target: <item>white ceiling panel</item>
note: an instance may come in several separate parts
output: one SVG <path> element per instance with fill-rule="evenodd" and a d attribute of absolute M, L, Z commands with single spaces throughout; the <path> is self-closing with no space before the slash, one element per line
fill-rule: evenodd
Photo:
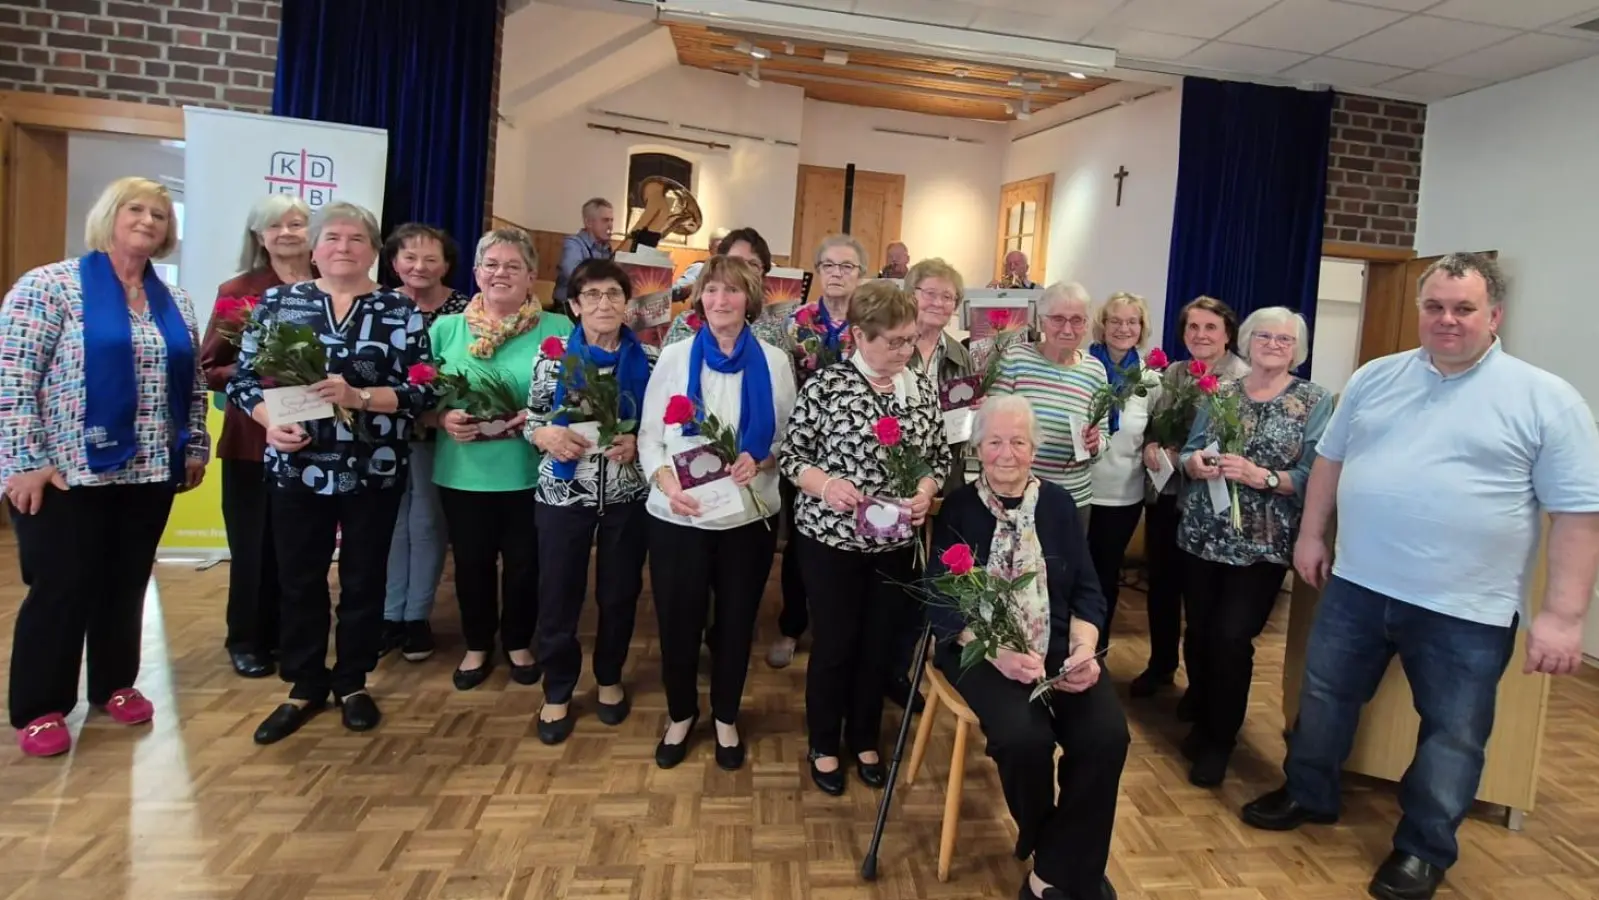
<path fill-rule="evenodd" d="M 1223 35 L 1230 42 L 1314 54 L 1322 53 L 1378 30 L 1403 18 L 1405 13 L 1326 0 L 1285 0 Z"/>
<path fill-rule="evenodd" d="M 1590 42 L 1544 34 L 1527 33 L 1498 44 L 1449 60 L 1434 67 L 1433 71 L 1446 74 L 1495 81 L 1508 80 L 1580 59 L 1599 54 L 1599 43 Z"/>
<path fill-rule="evenodd" d="M 1084 39 L 1084 43 L 1116 49 L 1118 56 L 1127 58 L 1171 61 L 1179 59 L 1197 49 L 1205 43 L 1202 39 L 1124 28 L 1112 29 L 1097 29 Z"/>
<path fill-rule="evenodd" d="M 1331 55 L 1345 59 L 1417 69 L 1428 68 L 1438 63 L 1504 40 L 1518 33 L 1511 29 L 1425 16 L 1413 16 L 1334 50 Z"/>
<path fill-rule="evenodd" d="M 1384 81 L 1406 74 L 1407 70 L 1396 67 L 1324 57 L 1316 57 L 1283 71 L 1284 76 L 1307 82 L 1323 83 L 1346 88 L 1371 87 Z"/>
<path fill-rule="evenodd" d="M 1104 23 L 1111 26 L 1208 39 L 1218 37 L 1274 4 L 1277 0 L 1130 0 Z"/>
<path fill-rule="evenodd" d="M 1594 0 L 1446 0 L 1426 12 L 1430 15 L 1515 28 L 1532 29 L 1541 28 L 1594 9 Z"/>
<path fill-rule="evenodd" d="M 1483 80 L 1451 75 L 1430 71 L 1419 71 L 1410 73 L 1382 83 L 1377 86 L 1384 90 L 1395 91 L 1426 100 L 1436 100 L 1462 93 L 1484 86 L 1487 82 Z"/>
<path fill-rule="evenodd" d="M 1182 64 L 1225 72 L 1233 72 L 1249 74 L 1274 74 L 1309 58 L 1309 54 L 1235 44 L 1213 40 L 1179 60 Z"/>
<path fill-rule="evenodd" d="M 966 27 L 980 11 L 979 7 L 957 0 L 856 0 L 854 12 L 865 15 L 955 27 Z"/>
<path fill-rule="evenodd" d="M 1038 38 L 1075 42 L 1081 39 L 1104 17 L 1100 14 L 1088 13 L 1074 7 L 1062 11 L 1064 15 L 1042 15 L 1006 9 L 990 8 L 981 10 L 970 25 L 973 29 Z M 1113 5 L 1118 0 L 1109 0 Z"/>
<path fill-rule="evenodd" d="M 1419 12 L 1436 4 L 1440 0 L 1359 0 L 1359 4 L 1406 12 Z"/>

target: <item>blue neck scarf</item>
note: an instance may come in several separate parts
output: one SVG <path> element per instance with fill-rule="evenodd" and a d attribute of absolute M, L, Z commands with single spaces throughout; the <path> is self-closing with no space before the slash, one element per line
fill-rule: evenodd
<path fill-rule="evenodd" d="M 136 369 L 132 328 L 125 290 L 105 252 L 93 251 L 80 259 L 83 324 L 86 456 L 91 473 L 113 472 L 130 462 L 139 450 L 135 427 L 140 389 Z M 166 346 L 167 398 L 173 440 L 170 449 L 171 481 L 181 483 L 185 474 L 185 451 L 190 439 L 190 402 L 196 382 L 195 353 L 188 327 L 168 288 L 147 261 L 142 283 L 149 311 Z"/>
<path fill-rule="evenodd" d="M 817 322 L 822 326 L 824 345 L 830 350 L 836 352 L 840 351 L 840 337 L 848 326 L 847 320 L 834 323 L 830 316 L 825 300 L 817 300 Z"/>
<path fill-rule="evenodd" d="M 723 354 L 710 328 L 702 327 L 695 337 L 690 350 L 687 396 L 694 404 L 697 411 L 704 409 L 701 385 L 702 367 L 707 365 L 714 371 L 725 374 L 743 373 L 738 430 L 738 450 L 748 453 L 759 464 L 770 456 L 776 430 L 775 413 L 770 373 L 764 351 L 746 324 L 731 354 Z M 693 421 L 682 426 L 684 436 L 699 435 L 699 429 Z"/>
<path fill-rule="evenodd" d="M 1126 373 L 1141 366 L 1140 357 L 1136 348 L 1129 349 L 1123 357 L 1120 366 L 1113 362 L 1108 346 L 1102 342 L 1094 342 L 1089 349 L 1090 354 L 1102 362 L 1106 370 L 1110 386 L 1119 392 L 1124 389 Z M 1109 432 L 1114 435 L 1119 429 L 1119 412 L 1113 405 L 1109 413 Z"/>
<path fill-rule="evenodd" d="M 620 389 L 618 418 L 638 420 L 651 369 L 649 359 L 636 335 L 625 325 L 620 328 L 620 341 L 617 351 L 611 352 L 587 343 L 585 330 L 580 325 L 567 336 L 566 356 L 589 360 L 597 369 L 613 368 Z M 552 466 L 552 476 L 569 481 L 576 476 L 577 460 L 566 462 L 555 460 Z M 560 409 L 566 404 L 566 380 L 564 376 L 558 380 L 553 398 L 553 408 Z M 555 417 L 554 424 L 567 425 L 569 416 L 563 413 Z"/>

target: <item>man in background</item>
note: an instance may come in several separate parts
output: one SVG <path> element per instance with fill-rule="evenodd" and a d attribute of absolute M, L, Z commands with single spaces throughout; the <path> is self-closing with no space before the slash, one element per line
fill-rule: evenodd
<path fill-rule="evenodd" d="M 580 231 L 564 239 L 553 298 L 559 304 L 564 304 L 567 299 L 567 287 L 571 276 L 579 264 L 591 259 L 610 259 L 613 255 L 611 237 L 614 221 L 614 210 L 612 204 L 604 198 L 592 198 L 582 206 L 583 227 Z"/>
<path fill-rule="evenodd" d="M 1036 290 L 1042 287 L 1029 279 L 1028 273 L 1029 267 L 1029 261 L 1027 255 L 1020 251 L 1012 251 L 1005 256 L 1005 271 L 1002 277 L 989 283 L 988 287 L 992 289 L 1007 288 L 1029 290 Z"/>
<path fill-rule="evenodd" d="M 904 243 L 896 241 L 888 245 L 886 251 L 887 263 L 878 274 L 877 278 L 902 280 L 907 276 L 910 262 L 910 256 L 908 248 Z"/>

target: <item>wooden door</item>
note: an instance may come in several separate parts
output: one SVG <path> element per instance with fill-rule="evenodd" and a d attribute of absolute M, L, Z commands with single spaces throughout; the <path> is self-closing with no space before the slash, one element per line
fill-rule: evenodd
<path fill-rule="evenodd" d="M 1050 207 L 1054 186 L 1054 174 L 1049 174 L 1003 185 L 1000 203 L 994 272 L 993 278 L 998 279 L 1004 276 L 1004 259 L 1008 253 L 1019 250 L 1026 254 L 1030 263 L 1029 279 L 1040 284 L 1046 284 L 1045 256 L 1048 244 Z"/>
<path fill-rule="evenodd" d="M 0 278 L 7 288 L 28 269 L 60 260 L 65 255 L 67 220 L 68 137 L 67 132 L 0 121 L 0 129 L 4 129 L 4 175 L 0 182 L 6 192 L 4 238 L 0 253 Z"/>
<path fill-rule="evenodd" d="M 905 175 L 856 170 L 850 234 L 862 244 L 868 257 L 864 262 L 867 277 L 875 275 L 885 263 L 887 245 L 900 239 L 905 187 Z M 790 254 L 791 264 L 809 269 L 814 259 L 814 250 L 826 236 L 842 230 L 845 177 L 845 169 L 802 165 L 799 169 L 793 242 Z"/>
<path fill-rule="evenodd" d="M 1357 365 L 1363 365 L 1371 359 L 1419 347 L 1417 296 L 1420 276 L 1441 257 L 1433 256 L 1399 261 L 1369 262 L 1367 272 L 1366 292 L 1363 302 L 1361 334 Z M 1497 251 L 1487 251 L 1484 255 L 1495 257 Z"/>

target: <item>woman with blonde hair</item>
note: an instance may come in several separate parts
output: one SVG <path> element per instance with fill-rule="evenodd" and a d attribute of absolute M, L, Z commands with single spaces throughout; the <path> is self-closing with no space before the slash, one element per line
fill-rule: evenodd
<path fill-rule="evenodd" d="M 274 674 L 278 641 L 280 596 L 270 529 L 264 458 L 266 443 L 264 429 L 235 405 L 227 405 L 216 452 L 221 462 L 221 508 L 230 550 L 226 646 L 234 672 L 245 678 L 259 678 Z M 268 289 L 313 278 L 308 235 L 310 208 L 297 196 L 273 193 L 258 199 L 248 215 L 239 264 L 241 273 L 220 285 L 199 358 L 209 390 L 223 394 L 237 364 L 238 348 L 221 326 L 231 317 L 245 315 Z"/>
<path fill-rule="evenodd" d="M 28 589 L 16 616 L 7 708 L 23 754 L 38 757 L 60 755 L 72 747 L 65 718 L 77 705 L 79 674 L 87 648 L 88 701 L 119 724 L 138 725 L 152 719 L 154 706 L 134 685 L 140 666 L 143 603 L 158 544 L 176 493 L 199 485 L 209 456 L 205 384 L 197 360 L 198 335 L 188 294 L 161 281 L 152 262 L 169 254 L 177 243 L 171 196 L 158 182 L 130 176 L 108 185 L 88 214 L 85 235 L 88 254 L 30 270 L 11 288 L 0 311 L 0 392 L 0 478 L 13 509 L 19 556 Z"/>
<path fill-rule="evenodd" d="M 1088 352 L 1104 366 L 1110 384 L 1126 396 L 1124 408 L 1108 413 L 1106 449 L 1091 470 L 1091 508 L 1087 536 L 1091 556 L 1106 604 L 1106 622 L 1099 635 L 1099 649 L 1107 648 L 1115 613 L 1126 549 L 1141 518 L 1145 497 L 1146 477 L 1142 459 L 1145 430 L 1161 377 L 1158 371 L 1147 369 L 1140 352 L 1148 344 L 1148 307 L 1143 297 L 1122 291 L 1112 295 L 1093 313 L 1093 340 Z M 1127 384 L 1135 379 L 1142 384 L 1141 394 L 1137 384 Z"/>

